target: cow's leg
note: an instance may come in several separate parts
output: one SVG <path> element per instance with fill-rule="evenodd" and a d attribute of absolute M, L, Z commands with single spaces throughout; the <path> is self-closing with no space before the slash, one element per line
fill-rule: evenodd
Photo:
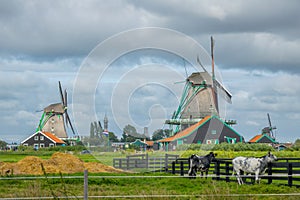
<path fill-rule="evenodd" d="M 206 177 L 205 177 L 207 180 L 208 172 L 208 168 L 206 171 Z"/>
<path fill-rule="evenodd" d="M 240 175 L 240 170 L 236 170 L 237 178 L 239 185 L 242 185 L 243 183 L 243 181 Z"/>
<path fill-rule="evenodd" d="M 255 183 L 256 181 L 259 185 L 260 181 L 259 174 L 260 174 L 258 169 L 255 173 Z"/>

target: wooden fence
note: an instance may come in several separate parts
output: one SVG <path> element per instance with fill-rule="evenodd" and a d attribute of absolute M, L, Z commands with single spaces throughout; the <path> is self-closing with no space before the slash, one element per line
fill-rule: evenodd
<path fill-rule="evenodd" d="M 276 182 L 284 184 L 290 186 L 300 186 L 300 158 L 279 158 L 277 162 L 269 164 L 266 171 L 265 175 L 261 176 L 262 179 L 266 179 L 269 184 Z M 218 180 L 223 180 L 228 182 L 233 181 L 237 181 L 235 176 L 232 176 L 233 170 L 232 163 L 232 159 L 217 159 L 211 163 L 211 166 L 209 170 L 209 175 L 213 177 L 213 179 Z M 172 174 L 179 174 L 182 176 L 187 175 L 189 168 L 189 158 L 181 158 L 172 162 Z M 254 175 L 243 176 L 243 178 L 249 181 L 245 183 L 250 183 L 249 180 L 252 182 L 254 181 Z"/>
<path fill-rule="evenodd" d="M 113 167 L 125 170 L 142 169 L 146 169 L 150 171 L 162 171 L 169 172 L 173 174 L 178 174 L 184 176 L 188 174 L 189 166 L 189 158 L 179 158 L 179 155 L 165 154 L 165 157 L 157 157 L 155 158 L 151 157 L 147 154 L 140 154 L 136 155 L 131 155 L 124 158 L 113 158 Z M 266 179 L 269 184 L 273 182 L 277 182 L 291 186 L 300 186 L 300 158 L 279 158 L 277 162 L 271 163 L 268 166 L 265 174 L 261 176 L 262 179 Z M 232 159 L 217 159 L 211 163 L 211 166 L 209 170 L 209 176 L 211 176 L 216 180 L 221 180 L 229 182 L 232 181 L 237 181 L 235 176 L 232 176 L 233 169 L 232 164 Z M 254 175 L 243 176 L 244 182 L 249 183 L 254 181 Z"/>
<path fill-rule="evenodd" d="M 151 157 L 147 154 L 138 154 L 136 155 L 130 155 L 125 157 L 127 158 L 114 158 L 113 161 L 113 167 L 125 170 L 142 169 L 144 169 L 152 171 L 163 171 L 168 172 L 171 168 L 173 160 L 174 161 L 179 158 L 179 155 L 165 154 L 165 156 L 163 157 Z"/>

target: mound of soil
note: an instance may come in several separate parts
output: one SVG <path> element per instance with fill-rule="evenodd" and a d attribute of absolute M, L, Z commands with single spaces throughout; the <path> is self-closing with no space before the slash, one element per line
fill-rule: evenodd
<path fill-rule="evenodd" d="M 19 174 L 36 175 L 40 175 L 44 174 L 42 167 L 42 165 L 46 173 L 67 173 L 69 174 L 79 172 L 83 172 L 86 168 L 90 173 L 107 172 L 122 172 L 122 171 L 106 165 L 100 163 L 92 162 L 88 162 L 86 163 L 77 157 L 73 155 L 59 152 L 55 152 L 50 159 L 44 160 L 38 157 L 34 156 L 28 156 L 16 163 L 10 163 L 0 162 L 0 169 L 1 175 L 8 175 L 12 174 L 16 175 Z"/>

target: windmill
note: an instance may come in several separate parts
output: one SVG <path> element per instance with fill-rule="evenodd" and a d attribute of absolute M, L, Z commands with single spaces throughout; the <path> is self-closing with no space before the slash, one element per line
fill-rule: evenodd
<path fill-rule="evenodd" d="M 262 133 L 265 134 L 266 134 L 272 138 L 275 139 L 275 133 L 274 135 L 273 130 L 277 129 L 276 126 L 272 126 L 272 125 L 269 113 L 267 113 L 268 120 L 269 124 L 269 126 L 262 129 Z"/>
<path fill-rule="evenodd" d="M 196 123 L 202 119 L 206 116 L 210 115 L 214 115 L 219 116 L 218 94 L 222 95 L 228 103 L 231 103 L 231 99 L 232 95 L 215 77 L 214 60 L 213 48 L 214 50 L 214 41 L 212 36 L 211 39 L 211 50 L 212 70 L 211 75 L 201 63 L 199 57 L 197 57 L 197 62 L 202 68 L 204 72 L 195 72 L 186 78 L 186 82 L 181 99 L 179 105 L 177 109 L 170 120 L 166 120 L 165 124 L 176 125 L 176 129 L 172 131 L 175 133 L 186 128 L 190 125 Z"/>
<path fill-rule="evenodd" d="M 70 125 L 72 131 L 75 136 L 75 132 L 69 116 L 67 110 L 67 92 L 65 88 L 64 93 L 63 92 L 62 87 L 60 81 L 59 82 L 59 91 L 61 98 L 61 103 L 57 103 L 51 104 L 46 107 L 43 109 L 43 113 L 38 126 L 37 131 L 49 132 L 55 135 L 59 138 L 64 139 L 68 138 L 68 136 L 66 131 L 65 124 L 66 126 Z"/>

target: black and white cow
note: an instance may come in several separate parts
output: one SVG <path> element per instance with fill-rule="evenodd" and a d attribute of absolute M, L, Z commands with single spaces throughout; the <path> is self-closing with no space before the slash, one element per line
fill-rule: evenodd
<path fill-rule="evenodd" d="M 205 172 L 207 177 L 208 172 L 210 165 L 210 164 L 213 160 L 217 154 L 215 154 L 212 152 L 211 151 L 208 155 L 204 156 L 199 156 L 194 154 L 189 158 L 190 162 L 190 167 L 188 173 L 189 176 L 196 177 L 197 172 L 199 171 L 201 172 L 201 176 L 203 176 L 204 171 Z"/>
<path fill-rule="evenodd" d="M 240 175 L 242 170 L 244 172 L 247 174 L 255 174 L 255 181 L 259 183 L 260 181 L 259 177 L 257 176 L 264 174 L 266 170 L 268 164 L 277 160 L 277 157 L 269 152 L 267 155 L 260 158 L 246 157 L 237 157 L 232 160 L 233 168 L 233 176 L 235 172 L 237 175 L 237 179 L 239 184 L 243 184 L 243 180 L 242 180 Z"/>

